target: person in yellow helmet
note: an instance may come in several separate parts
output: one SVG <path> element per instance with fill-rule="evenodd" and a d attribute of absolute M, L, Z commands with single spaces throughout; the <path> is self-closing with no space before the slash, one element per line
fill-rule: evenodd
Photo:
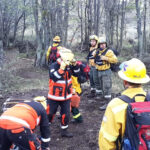
<path fill-rule="evenodd" d="M 88 96 L 88 98 L 93 98 L 95 95 L 96 90 L 95 83 L 97 81 L 94 81 L 95 76 L 96 72 L 94 58 L 96 56 L 92 55 L 97 51 L 98 45 L 98 36 L 94 35 L 91 35 L 89 39 L 90 41 L 89 53 L 88 54 L 87 59 L 89 63 L 90 67 L 90 84 L 91 92 Z"/>
<path fill-rule="evenodd" d="M 95 79 L 96 95 L 96 99 L 98 100 L 103 98 L 104 99 L 108 102 L 111 98 L 112 78 L 111 80 L 111 68 L 110 68 L 112 63 L 117 63 L 118 61 L 117 57 L 116 56 L 113 51 L 108 46 L 106 41 L 106 37 L 100 37 L 99 40 L 99 48 L 96 53 L 95 56 L 95 65 L 97 72 L 96 76 L 95 74 Z M 103 110 L 106 108 L 107 104 L 106 104 L 102 106 L 101 105 L 100 109 Z"/>
<path fill-rule="evenodd" d="M 54 63 L 53 63 L 49 69 L 49 89 L 47 101 L 49 109 L 49 113 L 48 118 L 49 116 L 49 120 L 52 124 L 53 119 L 58 107 L 60 106 L 61 119 L 61 136 L 64 137 L 70 138 L 73 137 L 73 134 L 69 132 L 68 131 L 68 127 L 70 115 L 70 103 L 72 96 L 72 81 L 71 77 L 72 75 L 76 76 L 80 73 L 80 69 L 76 64 L 76 62 L 71 63 L 74 58 L 74 55 L 71 50 L 65 48 L 60 50 L 60 55 L 61 57 Z"/>
<path fill-rule="evenodd" d="M 59 51 L 61 48 L 60 44 L 61 40 L 59 36 L 55 36 L 53 39 L 53 45 L 48 48 L 46 55 L 46 59 L 49 66 L 53 63 L 57 61 L 56 60 L 60 57 Z"/>
<path fill-rule="evenodd" d="M 117 149 L 116 146 L 116 142 L 119 137 L 122 138 L 124 135 L 125 131 L 126 119 L 126 115 L 128 103 L 125 102 L 118 97 L 116 97 L 110 101 L 106 109 L 101 125 L 99 133 L 99 146 L 100 150 L 113 150 Z M 125 62 L 121 65 L 121 69 L 118 73 L 119 77 L 123 80 L 123 84 L 125 88 L 125 89 L 122 93 L 122 95 L 125 95 L 132 99 L 134 96 L 136 102 L 143 102 L 145 99 L 144 95 L 146 95 L 146 93 L 142 87 L 142 84 L 148 83 L 150 80 L 149 76 L 146 73 L 146 68 L 143 62 L 138 59 L 134 58 L 130 60 Z M 135 95 L 140 94 L 144 96 L 137 96 Z"/>

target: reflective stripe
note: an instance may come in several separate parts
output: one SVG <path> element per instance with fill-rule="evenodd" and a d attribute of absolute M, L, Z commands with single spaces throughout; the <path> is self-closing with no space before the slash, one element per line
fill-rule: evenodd
<path fill-rule="evenodd" d="M 125 103 L 125 104 L 120 105 L 115 107 L 115 108 L 112 109 L 113 113 L 115 114 L 125 109 L 126 109 L 128 104 Z"/>
<path fill-rule="evenodd" d="M 73 71 L 76 73 L 80 71 L 80 67 L 79 69 Z"/>
<path fill-rule="evenodd" d="M 18 104 L 14 106 L 24 107 L 30 110 L 31 108 L 23 104 Z"/>
<path fill-rule="evenodd" d="M 62 81 L 60 80 L 61 81 L 56 81 L 56 83 L 61 83 L 65 84 L 67 82 L 63 80 Z M 67 81 L 68 83 L 72 81 L 72 79 L 70 79 Z"/>
<path fill-rule="evenodd" d="M 61 78 L 61 76 L 57 73 L 59 72 L 55 71 L 54 74 L 57 78 Z"/>
<path fill-rule="evenodd" d="M 100 132 L 102 132 L 104 138 L 111 142 L 113 142 L 117 140 L 117 137 L 112 135 L 105 131 L 106 130 L 102 127 L 101 126 Z"/>
<path fill-rule="evenodd" d="M 96 93 L 101 93 L 103 91 L 101 90 L 96 90 Z"/>
<path fill-rule="evenodd" d="M 51 141 L 51 138 L 42 138 L 40 139 L 44 142 L 48 142 Z"/>
<path fill-rule="evenodd" d="M 111 95 L 105 95 L 104 98 L 111 98 Z"/>
<path fill-rule="evenodd" d="M 76 115 L 72 117 L 75 119 L 76 119 L 80 116 L 82 115 L 79 113 Z"/>
<path fill-rule="evenodd" d="M 38 117 L 36 121 L 37 121 L 37 124 L 38 126 L 40 122 L 40 118 Z"/>
<path fill-rule="evenodd" d="M 10 116 L 1 116 L 0 119 L 1 120 L 5 119 L 8 120 L 21 124 L 26 127 L 30 128 L 30 125 L 25 121 L 19 118 L 14 117 Z"/>
<path fill-rule="evenodd" d="M 65 99 L 64 96 L 60 97 L 61 96 L 56 96 L 48 94 L 48 98 L 56 100 L 64 100 L 68 99 L 72 97 L 72 94 L 67 95 L 67 97 Z"/>
<path fill-rule="evenodd" d="M 64 129 L 68 128 L 68 125 L 64 126 L 61 126 L 61 129 Z"/>
<path fill-rule="evenodd" d="M 55 70 L 56 69 L 51 69 L 50 73 L 51 72 L 54 72 Z"/>
<path fill-rule="evenodd" d="M 91 88 L 91 92 L 93 90 L 96 90 L 96 88 Z"/>

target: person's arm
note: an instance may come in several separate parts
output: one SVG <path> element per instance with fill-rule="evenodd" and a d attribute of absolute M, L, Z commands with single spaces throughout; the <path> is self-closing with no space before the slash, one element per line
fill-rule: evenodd
<path fill-rule="evenodd" d="M 47 51 L 46 56 L 46 60 L 48 61 L 51 50 L 51 46 L 50 46 Z"/>
<path fill-rule="evenodd" d="M 116 150 L 116 143 L 115 143 L 119 135 L 120 130 L 121 128 L 121 124 L 117 123 L 115 115 L 110 105 L 108 105 L 108 106 L 103 117 L 102 123 L 101 126 L 99 133 L 99 146 L 100 150 Z"/>
<path fill-rule="evenodd" d="M 78 77 L 80 73 L 81 69 L 80 71 L 80 64 L 79 66 L 76 62 L 75 64 L 70 66 L 72 73 L 73 76 Z"/>
<path fill-rule="evenodd" d="M 49 144 L 51 139 L 50 136 L 50 127 L 48 119 L 48 117 L 44 108 L 42 108 L 41 113 L 40 129 L 41 135 L 41 145 L 43 149 L 49 148 Z"/>
<path fill-rule="evenodd" d="M 117 57 L 116 56 L 113 52 L 112 50 L 108 50 L 108 51 L 105 56 L 101 56 L 101 59 L 109 62 L 110 63 L 117 63 L 118 61 Z"/>
<path fill-rule="evenodd" d="M 50 68 L 49 73 L 50 79 L 51 79 L 55 82 L 63 78 L 64 72 L 66 66 L 62 61 L 61 65 L 57 64 L 58 63 L 53 63 Z"/>

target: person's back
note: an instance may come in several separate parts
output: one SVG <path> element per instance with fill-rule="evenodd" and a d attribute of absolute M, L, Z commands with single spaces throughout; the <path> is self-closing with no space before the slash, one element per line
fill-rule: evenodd
<path fill-rule="evenodd" d="M 105 112 L 101 126 L 99 134 L 99 146 L 101 150 L 105 150 L 116 149 L 116 142 L 118 139 L 119 138 L 123 138 L 125 130 L 126 124 L 126 112 L 128 104 L 128 103 L 125 102 L 118 97 L 110 101 Z M 143 63 L 140 61 L 136 59 L 132 59 L 123 64 L 121 71 L 118 72 L 120 78 L 124 80 L 123 83 L 126 90 L 122 92 L 122 95 L 125 95 L 132 99 L 134 96 L 136 102 L 143 102 L 145 99 L 144 95 L 146 95 L 146 93 L 143 89 L 141 85 L 142 84 L 149 82 L 150 79 L 149 78 L 146 74 L 146 69 Z M 135 96 L 138 94 L 142 95 L 144 96 Z"/>
<path fill-rule="evenodd" d="M 60 43 L 61 41 L 59 36 L 55 36 L 53 39 L 53 43 L 52 46 L 49 47 L 46 54 L 46 59 L 48 63 L 49 67 L 52 63 L 56 62 L 56 61 L 60 56 L 59 51 L 61 48 Z"/>
<path fill-rule="evenodd" d="M 0 117 L 0 145 L 2 149 L 7 150 L 9 149 L 11 145 L 15 143 L 19 148 L 30 149 L 34 147 L 37 149 L 44 148 L 42 149 L 47 148 L 48 149 L 50 138 L 49 124 L 45 108 L 44 107 L 46 106 L 46 102 L 45 98 L 37 97 L 34 101 L 23 103 L 19 103 L 5 111 Z M 36 126 L 40 125 L 41 137 L 42 146 L 41 144 L 32 130 L 34 130 Z M 41 101 L 40 103 L 37 101 Z"/>

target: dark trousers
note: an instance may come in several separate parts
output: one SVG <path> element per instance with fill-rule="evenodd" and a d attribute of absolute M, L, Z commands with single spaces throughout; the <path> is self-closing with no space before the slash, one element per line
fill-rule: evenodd
<path fill-rule="evenodd" d="M 67 126 L 69 122 L 70 114 L 70 100 L 60 101 L 56 101 L 48 99 L 47 101 L 49 108 L 49 112 L 48 117 L 50 122 L 52 122 L 55 115 L 57 111 L 58 106 L 60 106 L 61 110 L 60 109 L 61 119 L 61 125 L 63 126 Z"/>
<path fill-rule="evenodd" d="M 31 130 L 23 127 L 22 128 L 10 130 L 8 130 L 0 128 L 0 150 L 9 150 L 12 144 L 15 144 L 18 148 L 19 146 L 20 150 L 41 150 L 41 145 L 38 139 L 35 134 L 33 134 Z"/>

